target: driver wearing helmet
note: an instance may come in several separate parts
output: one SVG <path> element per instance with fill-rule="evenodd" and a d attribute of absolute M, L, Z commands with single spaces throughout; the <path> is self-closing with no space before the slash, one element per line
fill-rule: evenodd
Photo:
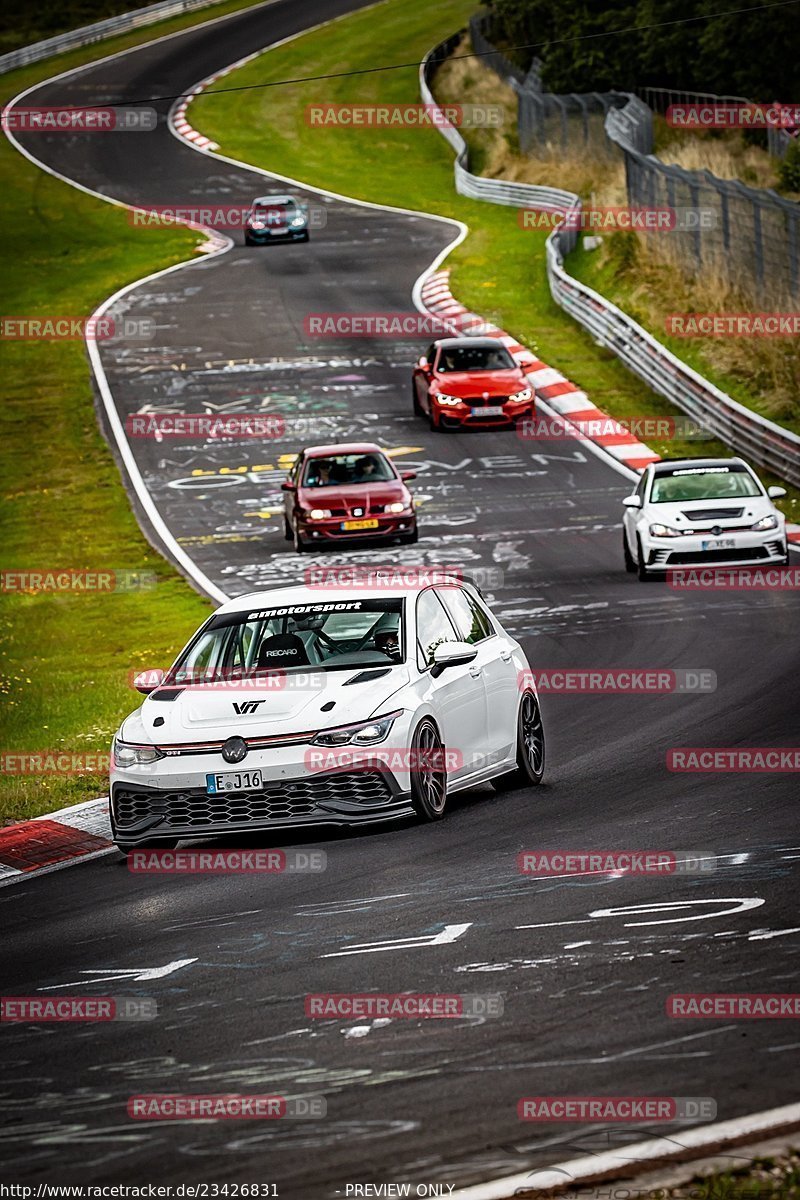
<path fill-rule="evenodd" d="M 397 629 L 384 629 L 377 632 L 374 637 L 374 641 L 376 649 L 384 654 L 393 661 L 400 662 L 400 651 L 398 633 Z"/>

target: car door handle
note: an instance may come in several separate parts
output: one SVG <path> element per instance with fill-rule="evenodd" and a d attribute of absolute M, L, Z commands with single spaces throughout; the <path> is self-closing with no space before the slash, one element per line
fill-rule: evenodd
<path fill-rule="evenodd" d="M 503 662 L 507 662 L 511 660 L 513 652 L 509 651 L 501 651 L 500 656 Z"/>
<path fill-rule="evenodd" d="M 469 668 L 469 673 L 473 678 L 477 678 L 481 676 L 482 672 L 482 668 L 473 666 Z"/>

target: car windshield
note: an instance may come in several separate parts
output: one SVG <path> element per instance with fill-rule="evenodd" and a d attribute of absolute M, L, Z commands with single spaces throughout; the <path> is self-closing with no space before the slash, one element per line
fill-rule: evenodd
<path fill-rule="evenodd" d="M 256 203 L 253 207 L 253 215 L 259 217 L 277 216 L 277 217 L 294 215 L 296 207 L 294 201 L 271 201 L 267 203 Z"/>
<path fill-rule="evenodd" d="M 506 348 L 500 344 L 496 346 L 468 346 L 442 347 L 440 351 L 437 371 L 447 373 L 515 369 L 516 363 Z"/>
<path fill-rule="evenodd" d="M 390 464 L 383 455 L 375 453 L 354 453 L 320 458 L 313 458 L 307 461 L 303 477 L 302 487 L 320 487 L 362 484 L 395 480 L 396 476 Z"/>
<path fill-rule="evenodd" d="M 371 598 L 366 600 L 319 601 L 216 616 L 190 643 L 165 681 L 170 686 L 187 686 L 235 680 L 275 671 L 300 670 L 313 672 L 390 666 L 405 661 L 402 628 L 403 600 Z"/>
<path fill-rule="evenodd" d="M 699 468 L 680 468 L 669 474 L 658 474 L 653 481 L 650 503 L 678 503 L 690 501 L 733 499 L 757 496 L 760 492 L 755 480 L 745 468 L 726 466 L 711 466 Z"/>

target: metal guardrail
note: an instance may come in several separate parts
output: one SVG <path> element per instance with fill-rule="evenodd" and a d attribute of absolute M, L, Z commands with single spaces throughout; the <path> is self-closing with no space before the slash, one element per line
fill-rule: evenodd
<path fill-rule="evenodd" d="M 458 194 L 474 199 L 515 207 L 570 209 L 580 205 L 579 198 L 573 193 L 557 188 L 487 178 L 472 174 L 469 169 L 469 156 L 467 144 L 457 128 L 443 118 L 437 125 L 439 132 L 444 136 L 456 153 L 454 169 L 456 190 Z M 425 58 L 420 66 L 420 93 L 425 104 L 437 105 L 428 83 L 442 62 L 452 51 L 463 35 L 459 32 L 440 44 Z"/>
<path fill-rule="evenodd" d="M 563 258 L 577 244 L 578 232 L 575 227 L 555 230 L 546 241 L 548 281 L 553 299 L 601 344 L 619 357 L 624 364 L 652 388 L 732 448 L 792 484 L 800 488 L 800 437 L 741 405 L 681 361 L 634 320 L 596 292 L 571 277 L 564 268 Z M 456 190 L 463 195 L 493 203 L 538 208 L 554 206 L 568 211 L 580 208 L 580 197 L 562 190 L 475 176 L 469 172 L 468 146 L 456 128 L 446 122 L 436 125 L 457 153 L 454 169 Z M 424 103 L 436 105 L 430 85 L 439 65 L 460 40 L 460 32 L 436 47 L 420 64 L 420 90 Z"/>
<path fill-rule="evenodd" d="M 128 12 L 25 46 L 0 56 L 0 75 L 73 48 L 89 45 L 135 28 L 142 27 L 181 13 L 211 6 L 222 0 L 162 0 L 162 2 Z"/>
<path fill-rule="evenodd" d="M 800 298 L 800 205 L 783 197 L 771 189 L 749 187 L 737 180 L 718 178 L 707 170 L 687 170 L 652 154 L 652 110 L 640 99 L 632 95 L 623 109 L 611 109 L 605 119 L 606 136 L 620 148 L 624 156 L 628 203 L 635 207 L 686 207 L 706 211 L 711 220 L 708 226 L 697 224 L 693 231 L 679 234 L 672 239 L 681 256 L 692 266 L 714 269 L 734 283 L 742 280 L 759 301 L 781 306 L 788 297 Z"/>
<path fill-rule="evenodd" d="M 588 331 L 599 344 L 610 350 L 653 389 L 735 450 L 794 485 L 800 488 L 800 436 L 770 421 L 735 401 L 679 359 L 630 317 L 590 288 L 572 278 L 564 269 L 560 241 L 562 236 L 556 231 L 547 241 L 547 269 L 551 293 L 556 302 Z"/>
<path fill-rule="evenodd" d="M 695 209 L 695 224 L 670 235 L 670 250 L 685 262 L 690 269 L 715 273 L 737 292 L 746 288 L 752 302 L 779 308 L 800 298 L 800 205 L 767 188 L 752 188 L 737 180 L 720 178 L 705 170 L 688 170 L 654 155 L 653 107 L 665 113 L 670 104 L 752 104 L 744 98 L 655 88 L 638 89 L 648 102 L 632 93 L 551 94 L 542 90 L 540 64 L 536 64 L 536 70 L 515 87 L 518 99 L 517 131 L 521 148 L 525 153 L 572 151 L 596 159 L 623 157 L 629 206 Z M 489 17 L 480 13 L 469 23 L 473 42 L 477 36 L 486 54 L 483 61 L 507 82 L 505 60 L 497 63 L 485 31 Z M 769 126 L 766 135 L 770 153 L 781 158 L 793 140 L 788 131 Z"/>

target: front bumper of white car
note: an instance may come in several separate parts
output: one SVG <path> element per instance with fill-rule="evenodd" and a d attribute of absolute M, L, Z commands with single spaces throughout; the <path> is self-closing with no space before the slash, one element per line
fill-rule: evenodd
<path fill-rule="evenodd" d="M 642 537 L 642 548 L 647 569 L 655 571 L 702 565 L 750 566 L 767 565 L 781 562 L 786 554 L 786 531 L 780 527 L 768 531 L 738 530 L 722 530 L 718 535 L 709 530 L 687 536 L 665 537 L 652 536 L 647 531 Z"/>
<path fill-rule="evenodd" d="M 171 754 L 148 765 L 112 766 L 110 785 L 111 823 L 115 842 L 123 848 L 171 839 L 191 839 L 235 833 L 313 825 L 348 825 L 403 817 L 410 814 L 410 771 L 395 767 L 405 754 L 390 752 L 407 743 L 408 723 L 404 713 L 391 730 L 391 746 L 326 748 L 306 743 L 249 750 L 245 759 L 234 766 L 224 760 L 220 751 Z M 263 784 L 256 790 L 208 792 L 207 775 L 260 770 Z M 390 760 L 378 763 L 380 750 Z"/>

